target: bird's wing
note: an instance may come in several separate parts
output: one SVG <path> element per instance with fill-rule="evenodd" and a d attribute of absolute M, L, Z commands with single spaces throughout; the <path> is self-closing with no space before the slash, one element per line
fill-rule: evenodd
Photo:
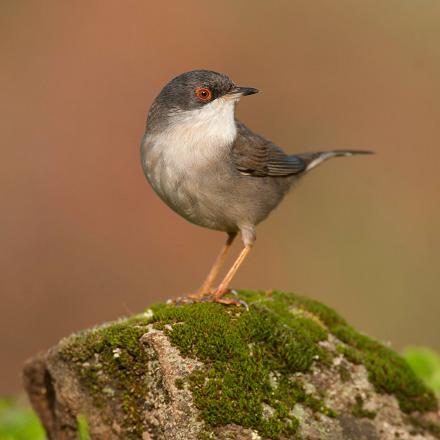
<path fill-rule="evenodd" d="M 250 130 L 243 124 L 237 121 L 237 136 L 232 149 L 232 159 L 235 166 L 241 173 L 259 177 L 270 176 L 286 176 L 300 173 L 306 169 L 307 164 L 301 157 L 293 155 L 287 155 L 276 145 Z"/>

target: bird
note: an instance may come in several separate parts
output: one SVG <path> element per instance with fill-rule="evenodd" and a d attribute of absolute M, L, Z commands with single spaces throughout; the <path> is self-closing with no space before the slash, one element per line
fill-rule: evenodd
<path fill-rule="evenodd" d="M 253 247 L 256 239 L 256 228 L 280 203 L 295 183 L 311 170 L 330 158 L 347 156 L 371 154 L 372 151 L 349 149 L 288 154 L 268 139 L 254 132 L 235 117 L 236 106 L 242 97 L 256 94 L 259 90 L 252 87 L 238 86 L 225 74 L 209 70 L 192 70 L 179 75 L 166 84 L 154 100 L 148 112 L 145 132 L 141 142 L 141 163 L 146 178 L 159 197 L 173 210 L 191 223 L 213 230 L 226 232 L 227 237 L 206 278 L 198 290 L 185 296 L 191 301 L 210 301 L 225 304 L 239 304 L 238 300 L 227 295 L 231 281 Z M 217 287 L 213 287 L 232 244 L 239 232 L 244 246 L 238 256 Z"/>

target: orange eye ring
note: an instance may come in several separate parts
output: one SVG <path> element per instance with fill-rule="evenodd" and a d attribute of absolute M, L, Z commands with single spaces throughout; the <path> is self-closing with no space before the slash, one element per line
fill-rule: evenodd
<path fill-rule="evenodd" d="M 207 102 L 211 100 L 212 98 L 212 93 L 210 89 L 206 87 L 195 88 L 195 94 L 198 100 L 202 102 Z"/>

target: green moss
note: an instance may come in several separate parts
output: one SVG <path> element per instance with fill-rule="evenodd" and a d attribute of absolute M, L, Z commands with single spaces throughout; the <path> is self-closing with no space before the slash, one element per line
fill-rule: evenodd
<path fill-rule="evenodd" d="M 207 369 L 194 372 L 190 378 L 190 384 L 196 404 L 201 411 L 203 419 L 212 426 L 234 423 L 257 430 L 261 435 L 274 438 L 293 433 L 298 423 L 288 412 L 298 402 L 326 415 L 335 416 L 334 412 L 323 405 L 322 401 L 306 394 L 299 380 L 291 380 L 292 373 L 307 372 L 314 361 L 328 365 L 331 360 L 331 354 L 319 346 L 318 342 L 327 338 L 329 331 L 344 343 L 336 348 L 350 361 L 357 364 L 364 364 L 368 371 L 370 380 L 379 392 L 394 394 L 404 412 L 434 410 L 437 404 L 434 396 L 413 373 L 402 358 L 381 344 L 355 331 L 332 309 L 316 301 L 296 295 L 277 291 L 267 292 L 241 291 L 238 296 L 249 304 L 249 311 L 235 307 L 228 307 L 207 303 L 179 306 L 155 307 L 155 326 L 164 329 L 167 324 L 171 324 L 171 330 L 166 330 L 173 344 L 178 346 L 183 355 L 196 357 L 205 363 Z M 270 384 L 269 376 L 270 372 L 278 372 L 280 379 L 275 389 Z M 271 417 L 264 417 L 262 408 L 264 404 L 273 409 Z M 355 410 L 359 416 L 373 416 L 358 405 Z M 342 374 L 349 381 L 349 373 L 345 370 Z"/>
<path fill-rule="evenodd" d="M 289 303 L 306 310 L 317 315 L 331 333 L 347 345 L 338 348 L 347 359 L 354 363 L 363 363 L 368 372 L 370 381 L 378 392 L 392 394 L 398 399 L 401 410 L 407 413 L 415 411 L 423 412 L 435 410 L 439 407 L 434 393 L 424 385 L 409 366 L 405 360 L 393 351 L 382 344 L 356 331 L 342 318 L 334 311 L 328 307 L 316 301 L 296 295 L 279 292 L 272 292 L 272 296 L 281 296 Z"/>
<path fill-rule="evenodd" d="M 353 362 L 364 364 L 368 372 L 370 381 L 378 392 L 386 393 L 395 395 L 399 402 L 401 410 L 407 413 L 415 411 L 424 412 L 437 409 L 437 401 L 433 392 L 426 387 L 409 366 L 405 360 L 393 351 L 380 343 L 361 334 L 348 325 L 343 326 L 338 325 L 330 329 L 334 335 L 349 346 L 345 350 L 344 355 Z"/>
<path fill-rule="evenodd" d="M 414 431 L 414 435 L 419 434 L 419 433 L 423 435 L 424 431 L 428 431 L 436 438 L 440 439 L 440 424 L 429 420 L 425 420 L 421 417 L 409 416 L 409 420 L 415 428 Z"/>
<path fill-rule="evenodd" d="M 212 427 L 233 423 L 256 430 L 263 436 L 276 439 L 283 435 L 294 434 L 299 422 L 289 413 L 296 401 L 327 414 L 334 414 L 322 402 L 307 395 L 298 379 L 288 378 L 293 372 L 307 372 L 313 362 L 328 358 L 318 342 L 327 338 L 327 332 L 323 326 L 309 317 L 289 313 L 289 306 L 284 297 L 267 297 L 262 294 L 248 292 L 240 296 L 251 304 L 248 312 L 240 308 L 208 303 L 153 308 L 155 326 L 166 331 L 172 343 L 178 347 L 183 355 L 198 358 L 206 367 L 195 372 L 188 378 L 196 406 L 200 409 L 202 417 Z M 269 375 L 276 371 L 279 379 L 275 386 Z M 263 405 L 271 409 L 270 415 L 264 414 Z"/>
<path fill-rule="evenodd" d="M 339 353 L 343 355 L 348 360 L 353 363 L 358 365 L 362 363 L 363 359 L 363 355 L 360 351 L 349 346 L 340 344 L 336 348 Z"/>
<path fill-rule="evenodd" d="M 349 371 L 345 366 L 341 365 L 338 367 L 338 371 L 341 381 L 343 382 L 347 382 L 351 379 L 351 375 Z"/>
<path fill-rule="evenodd" d="M 177 378 L 175 381 L 175 385 L 177 389 L 182 390 L 184 387 L 184 383 L 182 379 L 181 378 Z"/>
<path fill-rule="evenodd" d="M 198 434 L 198 440 L 212 440 L 214 437 L 215 439 L 214 434 L 211 433 L 206 431 L 203 431 Z"/>
<path fill-rule="evenodd" d="M 362 398 L 360 395 L 356 395 L 355 399 L 355 403 L 353 407 L 352 408 L 352 415 L 356 417 L 363 418 L 367 418 L 374 419 L 376 415 L 375 411 L 366 410 L 364 407 L 364 403 Z"/>
<path fill-rule="evenodd" d="M 60 351 L 60 356 L 69 361 L 73 361 L 83 385 L 91 392 L 96 406 L 103 408 L 108 405 L 116 406 L 121 409 L 124 416 L 123 420 L 118 421 L 126 428 L 128 433 L 126 438 L 138 439 L 144 430 L 142 425 L 143 415 L 143 398 L 148 390 L 146 378 L 147 373 L 146 369 L 148 358 L 139 341 L 140 337 L 147 332 L 148 319 L 141 315 L 93 330 L 82 333 L 66 340 Z"/>
<path fill-rule="evenodd" d="M 192 391 L 194 402 L 207 425 L 205 435 L 209 437 L 211 428 L 228 424 L 237 424 L 257 431 L 264 437 L 275 439 L 296 435 L 299 423 L 291 411 L 296 403 L 331 417 L 336 415 L 332 409 L 325 407 L 321 396 L 311 395 L 305 391 L 300 374 L 309 371 L 313 363 L 330 366 L 333 354 L 319 344 L 331 333 L 342 342 L 336 348 L 349 362 L 365 365 L 371 381 L 378 392 L 394 394 L 404 412 L 435 410 L 437 406 L 436 398 L 415 375 L 402 358 L 383 345 L 355 331 L 332 309 L 308 298 L 276 291 L 264 292 L 242 291 L 238 296 L 249 304 L 249 309 L 210 303 L 175 305 L 158 304 L 152 307 L 153 317 L 148 320 L 144 315 L 81 334 L 66 341 L 61 353 L 66 359 L 75 361 L 83 384 L 93 391 L 96 406 L 116 405 L 123 410 L 124 420 L 118 421 L 127 429 L 132 429 L 132 438 L 139 438 L 143 429 L 142 399 L 148 392 L 147 370 L 148 357 L 138 339 L 146 332 L 148 323 L 163 331 L 183 355 L 199 359 L 205 365 L 191 374 L 185 382 L 178 380 L 175 384 L 178 389 L 188 386 Z M 359 417 L 373 416 L 364 410 L 362 401 L 353 409 Z M 350 372 L 340 368 L 339 373 L 343 380 L 350 380 Z"/>

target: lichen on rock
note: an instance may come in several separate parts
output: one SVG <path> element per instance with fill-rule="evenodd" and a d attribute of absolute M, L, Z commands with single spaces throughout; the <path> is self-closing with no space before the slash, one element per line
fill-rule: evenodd
<path fill-rule="evenodd" d="M 32 390 L 33 378 L 45 376 L 53 391 L 58 407 L 44 424 L 49 428 L 65 409 L 74 414 L 90 414 L 89 426 L 92 438 L 157 439 L 292 439 L 296 438 L 321 439 L 433 439 L 439 432 L 438 404 L 434 395 L 415 375 L 403 359 L 388 347 L 356 331 L 332 309 L 314 300 L 277 291 L 269 292 L 240 291 L 238 296 L 249 304 L 249 309 L 210 303 L 155 305 L 144 314 L 86 331 L 65 339 L 39 361 L 47 374 L 35 375 L 35 364 L 29 363 L 24 373 L 28 390 Z M 64 369 L 68 372 L 72 389 L 81 390 L 85 398 L 78 402 L 60 394 L 63 379 L 57 375 Z M 38 403 L 34 398 L 34 405 L 38 412 Z M 64 417 L 63 426 L 69 425 Z"/>

